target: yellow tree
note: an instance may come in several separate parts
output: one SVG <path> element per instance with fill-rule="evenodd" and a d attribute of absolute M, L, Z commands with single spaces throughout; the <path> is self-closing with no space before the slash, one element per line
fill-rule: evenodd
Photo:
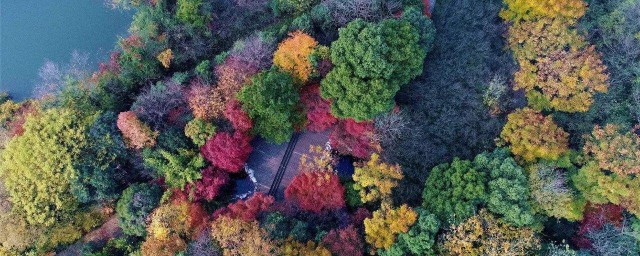
<path fill-rule="evenodd" d="M 602 128 L 596 124 L 591 135 L 585 136 L 585 143 L 583 150 L 586 155 L 594 159 L 602 170 L 607 170 L 622 176 L 637 174 L 640 172 L 640 137 L 630 131 L 623 134 L 619 133 L 619 128 L 611 123 Z"/>
<path fill-rule="evenodd" d="M 365 239 L 370 245 L 377 249 L 383 248 L 388 250 L 395 241 L 397 235 L 401 233 L 406 233 L 415 222 L 417 218 L 417 213 L 405 204 L 398 208 L 392 209 L 388 204 L 383 204 L 380 209 L 373 212 L 373 217 L 364 219 L 365 233 Z"/>
<path fill-rule="evenodd" d="M 506 123 L 500 135 L 501 139 L 510 145 L 511 150 L 513 154 L 522 158 L 527 162 L 531 162 L 537 159 L 542 159 L 555 160 L 568 150 L 568 134 L 555 124 L 551 116 L 545 116 L 529 108 L 520 109 L 508 115 Z"/>
<path fill-rule="evenodd" d="M 385 202 L 390 199 L 392 189 L 398 185 L 398 181 L 404 177 L 399 165 L 393 165 L 381 162 L 379 159 L 379 155 L 374 153 L 371 157 L 370 160 L 363 165 L 355 168 L 353 178 L 355 182 L 354 188 L 359 191 L 362 203 L 373 202 L 379 200 Z"/>
<path fill-rule="evenodd" d="M 527 93 L 528 103 L 538 109 L 547 108 L 554 108 L 559 111 L 574 112 L 584 112 L 590 109 L 594 94 L 606 92 L 608 88 L 608 76 L 605 72 L 606 67 L 602 62 L 593 45 L 582 49 L 558 50 L 549 53 L 544 57 L 538 58 L 535 63 L 520 60 L 520 69 L 514 76 L 515 85 L 514 89 L 524 89 Z"/>
<path fill-rule="evenodd" d="M 562 19 L 546 18 L 542 18 L 537 20 L 519 22 L 514 24 L 509 27 L 507 40 L 510 48 L 513 52 L 515 58 L 519 61 L 526 61 L 535 62 L 539 57 L 544 57 L 548 54 L 555 51 L 565 49 L 580 49 L 586 46 L 586 40 L 574 29 Z"/>
<path fill-rule="evenodd" d="M 499 221 L 483 208 L 479 213 L 457 226 L 452 227 L 449 233 L 445 235 L 443 248 L 447 255 L 485 255 L 489 256 L 510 255 L 530 255 L 536 250 L 540 248 L 540 241 L 533 230 L 529 228 L 518 228 L 510 226 Z"/>
<path fill-rule="evenodd" d="M 268 234 L 260 228 L 257 221 L 248 222 L 241 219 L 233 219 L 227 216 L 221 216 L 211 223 L 211 227 L 212 231 L 211 235 L 218 243 L 223 250 L 224 256 L 231 256 L 252 255 L 256 256 L 267 255 L 278 255 L 278 249 L 275 243 L 268 238 Z"/>
<path fill-rule="evenodd" d="M 307 241 L 306 243 L 302 243 L 291 239 L 288 239 L 284 244 L 282 248 L 282 255 L 287 256 L 305 256 L 309 255 L 320 256 L 331 256 L 331 252 L 324 247 L 311 241 Z"/>
<path fill-rule="evenodd" d="M 586 13 L 587 4 L 582 0 L 504 0 L 504 2 L 508 8 L 501 11 L 500 17 L 508 21 L 530 20 L 541 17 L 562 18 L 568 22 L 575 22 Z"/>
<path fill-rule="evenodd" d="M 274 58 L 273 61 L 275 65 L 289 73 L 295 78 L 303 83 L 306 82 L 313 71 L 313 66 L 309 57 L 318 44 L 316 40 L 310 36 L 300 31 L 295 31 L 290 34 L 288 38 L 281 42 L 274 54 Z"/>
<path fill-rule="evenodd" d="M 158 62 L 159 60 L 163 66 L 163 67 L 168 69 L 170 66 L 171 60 L 172 60 L 174 56 L 172 50 L 170 49 L 166 49 L 157 55 Z"/>

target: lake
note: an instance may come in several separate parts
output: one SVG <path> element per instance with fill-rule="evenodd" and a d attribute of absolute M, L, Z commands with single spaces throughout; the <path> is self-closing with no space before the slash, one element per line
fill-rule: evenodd
<path fill-rule="evenodd" d="M 89 56 L 91 70 L 97 69 L 97 63 L 107 59 L 109 53 L 115 46 L 118 36 L 125 36 L 133 15 L 133 11 L 113 10 L 105 4 L 105 0 L 0 0 L 0 91 L 7 91 L 14 99 L 21 100 L 31 96 L 35 85 L 39 80 L 38 71 L 47 60 L 63 65 L 68 62 L 74 49 Z"/>

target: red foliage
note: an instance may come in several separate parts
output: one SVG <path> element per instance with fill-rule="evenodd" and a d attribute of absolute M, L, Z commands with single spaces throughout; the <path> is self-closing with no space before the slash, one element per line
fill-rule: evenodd
<path fill-rule="evenodd" d="M 331 113 L 330 108 L 331 108 L 330 103 L 328 100 L 323 99 L 320 95 L 319 85 L 316 84 L 305 87 L 301 93 L 301 98 L 304 105 L 308 121 L 307 128 L 310 131 L 316 132 L 323 131 L 332 126 L 338 121 Z"/>
<path fill-rule="evenodd" d="M 372 214 L 370 211 L 363 207 L 360 207 L 352 214 L 351 219 L 351 223 L 352 223 L 359 226 L 363 226 L 363 223 L 364 219 L 368 218 L 372 218 Z"/>
<path fill-rule="evenodd" d="M 203 230 L 206 228 L 209 218 L 209 216 L 207 212 L 201 204 L 196 202 L 189 203 L 189 226 L 194 228 L 195 232 L 193 232 L 194 236 L 193 238 Z"/>
<path fill-rule="evenodd" d="M 15 111 L 11 119 L 7 121 L 6 126 L 8 129 L 8 136 L 13 137 L 21 136 L 24 132 L 23 126 L 28 116 L 36 115 L 38 112 L 38 107 L 30 101 L 26 101 L 25 103 L 21 104 L 19 108 Z"/>
<path fill-rule="evenodd" d="M 252 151 L 252 147 L 250 144 L 251 136 L 236 131 L 233 135 L 227 132 L 221 132 L 216 134 L 205 143 L 201 148 L 201 152 L 204 158 L 210 161 L 216 167 L 231 173 L 236 173 L 242 170 L 244 164 Z"/>
<path fill-rule="evenodd" d="M 318 213 L 324 210 L 330 210 L 343 208 L 345 206 L 344 195 L 344 188 L 340 183 L 339 178 L 335 173 L 324 171 L 319 172 L 303 172 L 295 176 L 292 181 L 285 190 L 285 196 L 286 200 L 290 200 L 300 206 L 302 209 Z"/>
<path fill-rule="evenodd" d="M 357 122 L 352 119 L 345 119 L 339 121 L 337 126 L 332 132 L 330 136 L 330 143 L 333 149 L 344 155 L 351 155 L 355 157 L 364 159 L 369 158 L 371 154 L 380 150 L 380 145 L 373 139 L 374 131 L 374 125 L 370 122 Z"/>
<path fill-rule="evenodd" d="M 121 54 L 119 51 L 113 51 L 110 55 L 109 61 L 105 63 L 103 62 L 99 63 L 99 65 L 98 74 L 102 74 L 108 72 L 115 74 L 118 74 L 120 71 L 120 66 L 118 62 L 118 60 Z"/>
<path fill-rule="evenodd" d="M 586 207 L 584 217 L 577 232 L 577 236 L 574 238 L 574 242 L 579 248 L 586 249 L 591 249 L 591 243 L 585 235 L 593 231 L 599 230 L 606 224 L 612 224 L 618 227 L 622 226 L 623 218 L 623 208 L 618 205 L 610 204 L 594 205 L 589 203 Z"/>
<path fill-rule="evenodd" d="M 202 178 L 194 183 L 193 188 L 191 184 L 189 189 L 193 189 L 194 195 L 194 200 L 205 200 L 209 201 L 216 197 L 219 193 L 222 187 L 228 183 L 230 179 L 228 173 L 224 171 L 216 169 L 213 167 L 208 167 L 202 171 Z"/>
<path fill-rule="evenodd" d="M 225 207 L 221 208 L 214 212 L 214 218 L 218 218 L 220 216 L 226 216 L 235 219 L 241 219 L 246 221 L 250 221 L 255 220 L 257 216 L 260 212 L 265 210 L 269 208 L 275 201 L 273 197 L 258 192 L 251 197 L 245 200 L 240 200 Z"/>
<path fill-rule="evenodd" d="M 234 99 L 226 103 L 226 108 L 224 112 L 224 116 L 230 121 L 236 131 L 246 133 L 251 129 L 253 125 L 252 121 L 246 112 L 242 109 L 241 104 L 238 100 Z"/>
<path fill-rule="evenodd" d="M 362 239 L 358 234 L 358 230 L 352 225 L 351 225 L 343 229 L 332 230 L 322 239 L 322 243 L 325 247 L 331 251 L 333 255 L 342 256 L 363 255 L 362 249 L 364 246 Z"/>
<path fill-rule="evenodd" d="M 121 40 L 121 46 L 123 50 L 128 51 L 132 50 L 132 48 L 139 48 L 143 46 L 142 38 L 137 34 L 132 34 L 129 36 Z"/>

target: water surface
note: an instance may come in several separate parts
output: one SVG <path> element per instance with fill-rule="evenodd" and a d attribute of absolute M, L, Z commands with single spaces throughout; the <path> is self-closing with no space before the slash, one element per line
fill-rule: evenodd
<path fill-rule="evenodd" d="M 118 10 L 113 10 L 105 4 L 105 0 L 0 0 L 0 91 L 7 91 L 15 99 L 23 99 L 31 96 L 34 86 L 38 81 L 38 71 L 47 59 L 60 64 L 68 62 L 72 52 L 76 50 L 90 55 L 90 68 L 97 69 L 97 62 L 108 58 L 108 54 L 114 47 L 119 35 L 124 36 L 131 21 L 133 12 L 125 12 Z"/>

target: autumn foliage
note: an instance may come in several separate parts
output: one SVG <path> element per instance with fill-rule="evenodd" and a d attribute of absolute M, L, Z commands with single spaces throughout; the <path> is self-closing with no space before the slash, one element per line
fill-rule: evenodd
<path fill-rule="evenodd" d="M 158 135 L 158 133 L 151 130 L 148 126 L 138 119 L 134 112 L 130 111 L 125 111 L 127 112 L 122 112 L 118 115 L 117 124 L 118 129 L 122 132 L 123 137 L 128 147 L 138 149 L 154 146 L 156 142 L 156 138 Z"/>
<path fill-rule="evenodd" d="M 288 38 L 281 42 L 274 54 L 274 65 L 286 71 L 303 83 L 306 82 L 313 71 L 313 66 L 309 58 L 310 55 L 318 44 L 318 43 L 315 39 L 301 31 L 295 31 L 290 34 Z"/>
<path fill-rule="evenodd" d="M 620 175 L 627 175 L 638 174 L 640 171 L 640 138 L 632 132 L 627 132 L 623 134 L 619 133 L 620 128 L 612 124 L 608 124 L 603 128 L 597 125 L 595 126 L 593 131 L 590 136 L 586 136 L 586 140 L 583 149 L 585 154 L 595 159 L 601 169 L 610 171 Z"/>
<path fill-rule="evenodd" d="M 185 249 L 188 240 L 203 227 L 207 220 L 207 215 L 203 208 L 198 204 L 179 199 L 172 201 L 157 208 L 151 215 L 151 222 L 148 227 L 148 235 L 146 240 L 142 245 L 142 255 L 172 255 Z"/>
<path fill-rule="evenodd" d="M 374 212 L 372 217 L 364 220 L 366 239 L 367 243 L 378 249 L 382 248 L 387 249 L 393 244 L 397 235 L 408 231 L 411 225 L 413 225 L 417 219 L 417 213 L 405 204 L 398 208 L 392 209 L 387 206 L 383 205 L 382 208 Z"/>
<path fill-rule="evenodd" d="M 217 218 L 221 216 L 225 216 L 234 219 L 241 219 L 247 221 L 251 221 L 256 219 L 257 215 L 261 212 L 265 210 L 273 204 L 275 200 L 272 196 L 265 195 L 259 192 L 254 194 L 249 198 L 244 200 L 239 200 L 223 208 L 217 210 L 213 215 Z"/>
<path fill-rule="evenodd" d="M 223 104 L 235 98 L 237 93 L 241 90 L 244 85 L 249 82 L 251 78 L 260 71 L 257 67 L 250 65 L 246 62 L 235 57 L 231 56 L 215 68 L 215 74 L 218 79 L 217 84 L 214 90 L 222 99 L 221 104 Z"/>
<path fill-rule="evenodd" d="M 600 205 L 588 204 L 585 210 L 584 217 L 577 232 L 578 236 L 574 238 L 574 243 L 580 248 L 587 249 L 591 249 L 591 243 L 587 237 L 584 236 L 589 233 L 595 231 L 604 227 L 604 225 L 609 224 L 619 227 L 622 225 L 623 219 L 623 208 L 617 205 L 611 204 L 604 204 Z"/>
<path fill-rule="evenodd" d="M 345 206 L 344 193 L 345 189 L 341 184 L 338 175 L 332 172 L 320 171 L 314 172 L 302 172 L 295 176 L 285 190 L 285 198 L 299 205 L 302 209 L 313 212 L 318 213 L 324 210 L 331 210 L 343 208 Z"/>
<path fill-rule="evenodd" d="M 330 136 L 329 141 L 333 149 L 342 154 L 365 159 L 369 157 L 372 153 L 380 151 L 380 145 L 374 138 L 374 127 L 372 123 L 367 121 L 361 122 L 357 122 L 353 119 L 345 119 L 339 121 L 337 126 L 335 127 Z"/>
<path fill-rule="evenodd" d="M 322 244 L 328 249 L 335 255 L 339 256 L 343 256 L 362 255 L 363 253 L 364 243 L 357 230 L 353 225 L 351 225 L 344 228 L 331 230 L 327 235 L 323 237 Z"/>
<path fill-rule="evenodd" d="M 606 69 L 593 45 L 584 49 L 560 50 L 552 52 L 546 56 L 538 59 L 533 64 L 525 61 L 520 61 L 520 70 L 513 76 L 516 83 L 514 89 L 524 89 L 530 102 L 541 101 L 540 96 L 544 97 L 543 101 L 536 104 L 542 107 L 551 107 L 557 110 L 568 112 L 586 112 L 592 104 L 594 94 L 600 92 L 606 92 L 608 88 L 608 76 L 605 72 Z"/>
<path fill-rule="evenodd" d="M 587 5 L 584 0 L 565 0 L 561 1 L 553 0 L 539 0 L 535 1 L 527 0 L 504 0 L 504 2 L 509 8 L 504 10 L 499 14 L 503 19 L 511 21 L 529 20 L 542 17 L 546 17 L 561 18 L 568 21 L 573 21 L 578 19 L 584 15 Z"/>
<path fill-rule="evenodd" d="M 227 104 L 224 113 L 223 113 L 225 118 L 230 121 L 235 131 L 246 133 L 251 129 L 253 125 L 252 121 L 248 115 L 242 108 L 241 104 L 238 100 L 234 99 L 227 102 Z"/>
<path fill-rule="evenodd" d="M 540 247 L 540 241 L 533 230 L 529 228 L 518 228 L 510 226 L 501 222 L 483 208 L 479 214 L 468 219 L 464 222 L 458 225 L 453 227 L 449 233 L 445 235 L 443 247 L 447 255 L 528 255 L 528 253 Z"/>
<path fill-rule="evenodd" d="M 503 140 L 510 145 L 511 150 L 514 155 L 521 157 L 526 161 L 530 162 L 536 159 L 547 159 L 554 160 L 559 158 L 562 154 L 568 150 L 568 134 L 555 124 L 551 116 L 545 116 L 540 113 L 528 108 L 520 109 L 508 115 L 507 122 L 500 135 Z"/>
<path fill-rule="evenodd" d="M 205 200 L 209 201 L 214 199 L 219 194 L 221 190 L 229 181 L 229 176 L 227 172 L 217 169 L 213 167 L 208 167 L 202 171 L 202 178 L 193 183 L 194 195 L 194 200 Z"/>
<path fill-rule="evenodd" d="M 374 153 L 369 161 L 362 165 L 355 168 L 355 172 L 353 178 L 355 182 L 354 187 L 359 193 L 362 202 L 386 201 L 390 199 L 392 189 L 398 185 L 398 181 L 404 177 L 399 165 L 388 164 L 380 161 L 379 155 Z"/>
<path fill-rule="evenodd" d="M 253 149 L 250 143 L 251 137 L 238 131 L 233 134 L 226 132 L 216 133 L 216 135 L 209 139 L 201 149 L 201 152 L 204 158 L 208 160 L 216 167 L 231 173 L 236 173 L 241 171 L 246 161 Z"/>
<path fill-rule="evenodd" d="M 307 118 L 307 130 L 314 132 L 318 132 L 323 131 L 334 125 L 338 121 L 331 113 L 331 109 L 330 102 L 320 96 L 320 89 L 319 85 L 310 85 L 303 88 L 301 95 L 301 99 L 304 105 Z"/>
<path fill-rule="evenodd" d="M 219 92 L 215 90 L 210 86 L 205 84 L 199 80 L 192 80 L 190 89 L 187 94 L 187 102 L 195 118 L 206 120 L 211 120 L 221 115 L 224 109 L 224 105 L 222 102 L 222 97 Z"/>
<path fill-rule="evenodd" d="M 265 231 L 261 229 L 257 221 L 247 221 L 240 219 L 234 219 L 226 216 L 219 217 L 211 225 L 211 235 L 218 243 L 223 250 L 225 255 L 251 255 L 260 256 L 277 255 L 277 249 L 274 242 L 269 239 Z"/>

